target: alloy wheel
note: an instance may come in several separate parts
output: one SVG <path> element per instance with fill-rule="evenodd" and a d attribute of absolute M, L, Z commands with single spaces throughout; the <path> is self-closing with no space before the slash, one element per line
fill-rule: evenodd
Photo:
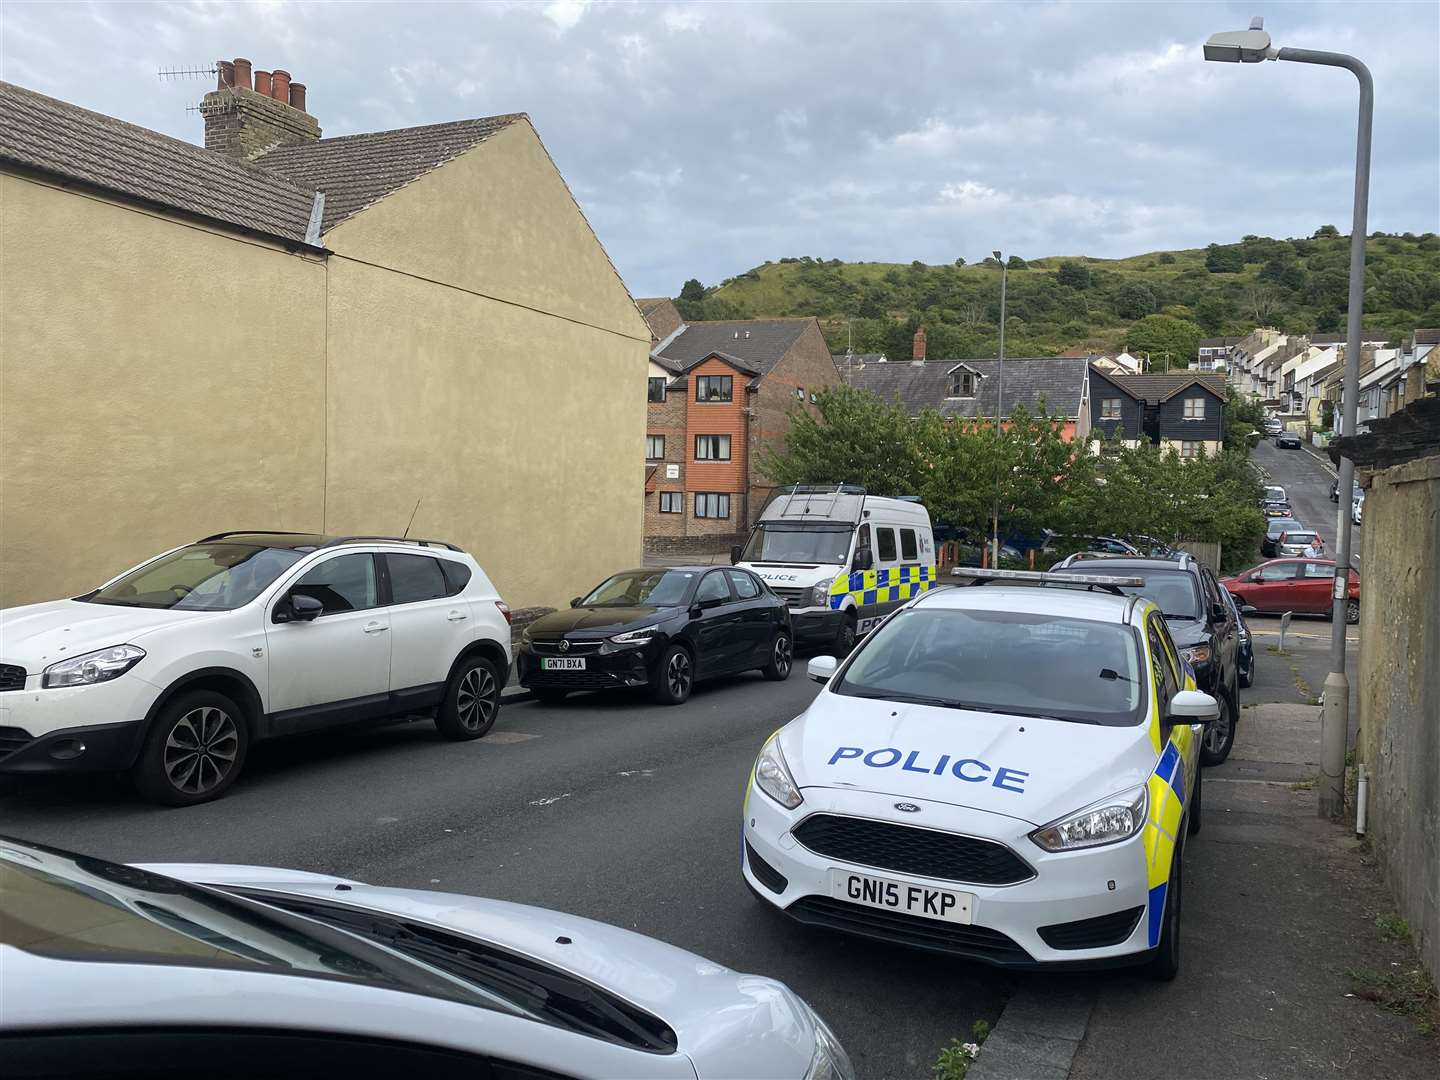
<path fill-rule="evenodd" d="M 1233 719 L 1229 702 L 1223 695 L 1217 695 L 1220 699 L 1220 716 L 1216 722 L 1207 726 L 1204 735 L 1204 748 L 1213 755 L 1219 754 L 1229 740 Z"/>
<path fill-rule="evenodd" d="M 456 713 L 461 724 L 465 729 L 474 731 L 489 723 L 496 712 L 498 700 L 496 680 L 486 667 L 473 667 L 465 673 L 458 689 L 456 700 Z"/>
<path fill-rule="evenodd" d="M 239 734 L 234 719 L 224 710 L 214 706 L 203 706 L 184 713 L 170 730 L 164 746 L 163 763 L 166 776 L 174 789 L 189 795 L 199 795 L 211 791 L 224 781 L 234 766 L 239 747 Z"/>
<path fill-rule="evenodd" d="M 677 699 L 682 698 L 688 693 L 692 679 L 689 656 L 681 650 L 676 650 L 672 655 L 666 669 L 666 676 L 667 686 L 672 696 Z"/>
<path fill-rule="evenodd" d="M 789 674 L 793 658 L 793 648 L 790 638 L 784 634 L 780 634 L 776 639 L 774 646 L 774 654 L 773 658 L 775 670 L 783 677 Z"/>
<path fill-rule="evenodd" d="M 1346 605 L 1345 614 L 1345 621 L 1349 624 L 1357 624 L 1360 620 L 1360 608 L 1358 600 L 1348 600 Z"/>

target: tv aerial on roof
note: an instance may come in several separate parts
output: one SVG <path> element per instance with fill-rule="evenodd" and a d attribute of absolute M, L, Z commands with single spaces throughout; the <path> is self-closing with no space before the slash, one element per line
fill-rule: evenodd
<path fill-rule="evenodd" d="M 218 73 L 218 67 L 213 64 L 207 67 L 165 68 L 157 68 L 157 77 L 162 81 L 175 81 L 215 77 Z"/>

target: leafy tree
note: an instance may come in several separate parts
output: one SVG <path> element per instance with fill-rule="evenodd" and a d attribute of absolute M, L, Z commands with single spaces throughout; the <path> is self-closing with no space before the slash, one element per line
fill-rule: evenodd
<path fill-rule="evenodd" d="M 1384 280 L 1384 286 L 1390 305 L 1401 309 L 1417 310 L 1424 305 L 1425 291 L 1424 284 L 1418 275 L 1406 269 L 1397 269 L 1390 272 Z"/>
<path fill-rule="evenodd" d="M 1157 257 L 1157 263 L 1161 265 L 1169 265 L 1176 263 L 1176 258 L 1174 254 L 1170 252 L 1161 252 Z"/>
<path fill-rule="evenodd" d="M 1145 286 L 1136 281 L 1123 286 L 1115 298 L 1115 309 L 1118 315 L 1127 319 L 1138 319 L 1154 313 L 1156 305 L 1155 295 Z"/>
<path fill-rule="evenodd" d="M 1209 294 L 1196 305 L 1196 320 L 1205 332 L 1212 335 L 1221 335 L 1232 315 L 1232 306 L 1223 296 L 1216 294 Z"/>
<path fill-rule="evenodd" d="M 1313 239 L 1328 238 L 1335 238 L 1341 236 L 1335 225 L 1328 224 L 1320 226 L 1313 234 Z"/>
<path fill-rule="evenodd" d="M 1080 290 L 1088 289 L 1091 285 L 1091 273 L 1087 265 L 1068 260 L 1061 263 L 1057 272 L 1058 283 Z"/>
<path fill-rule="evenodd" d="M 706 295 L 704 287 L 699 280 L 693 278 L 686 281 L 682 287 L 679 298 L 686 301 L 695 302 L 704 300 Z"/>
<path fill-rule="evenodd" d="M 807 410 L 795 409 L 792 413 L 783 456 L 767 445 L 761 447 L 759 465 L 764 474 L 778 484 L 801 483 L 859 483 L 874 491 L 920 491 L 926 470 L 914 432 L 914 425 L 901 405 L 884 402 L 874 394 L 841 384 L 821 390 L 817 396 L 818 418 Z"/>
<path fill-rule="evenodd" d="M 1129 351 L 1150 354 L 1152 362 L 1170 367 L 1184 366 L 1197 355 L 1199 341 L 1202 335 L 1201 327 L 1192 322 L 1164 315 L 1149 315 L 1132 324 L 1126 334 L 1126 344 Z"/>
<path fill-rule="evenodd" d="M 966 264 L 966 260 L 962 257 L 957 257 L 954 262 L 954 266 L 957 268 L 963 268 Z"/>
<path fill-rule="evenodd" d="M 1013 255 L 1008 258 L 1006 265 L 1008 270 L 1023 270 L 1028 269 L 1028 265 L 1025 260 L 1017 256 Z"/>
<path fill-rule="evenodd" d="M 1233 245 L 1224 246 L 1213 243 L 1206 248 L 1205 267 L 1211 273 L 1234 272 L 1243 272 L 1245 264 L 1243 254 L 1239 248 Z"/>

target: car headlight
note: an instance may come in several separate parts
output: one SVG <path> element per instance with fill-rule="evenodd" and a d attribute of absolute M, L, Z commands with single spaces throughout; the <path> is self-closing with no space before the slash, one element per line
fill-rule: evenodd
<path fill-rule="evenodd" d="M 645 643 L 654 638 L 659 632 L 659 625 L 651 625 L 646 627 L 624 632 L 610 637 L 609 639 L 612 643 L 625 645 Z"/>
<path fill-rule="evenodd" d="M 1142 785 L 1096 803 L 1030 834 L 1031 840 L 1044 850 L 1055 852 L 1082 849 L 1118 842 L 1134 836 L 1145 824 L 1148 801 L 1148 788 Z"/>
<path fill-rule="evenodd" d="M 811 598 L 812 606 L 828 607 L 830 593 L 835 579 L 833 576 L 815 584 L 811 591 Z"/>
<path fill-rule="evenodd" d="M 43 673 L 42 687 L 51 688 L 91 685 L 111 680 L 122 675 L 142 659 L 147 653 L 135 646 L 126 644 L 98 650 L 55 663 L 45 668 Z"/>
<path fill-rule="evenodd" d="M 757 759 L 754 770 L 756 784 L 764 793 L 788 809 L 794 809 L 802 803 L 803 799 L 786 763 L 778 742 L 778 731 L 766 741 Z"/>
<path fill-rule="evenodd" d="M 1212 656 L 1212 649 L 1207 643 L 1180 649 L 1180 652 L 1184 659 L 1191 664 L 1205 663 L 1210 661 Z"/>
<path fill-rule="evenodd" d="M 528 625 L 523 628 L 520 637 L 521 644 L 530 644 L 532 639 L 531 636 L 530 628 Z"/>
<path fill-rule="evenodd" d="M 823 1021 L 811 1011 L 815 1027 L 815 1049 L 805 1080 L 854 1080 L 854 1071 L 847 1054 L 833 1033 Z"/>

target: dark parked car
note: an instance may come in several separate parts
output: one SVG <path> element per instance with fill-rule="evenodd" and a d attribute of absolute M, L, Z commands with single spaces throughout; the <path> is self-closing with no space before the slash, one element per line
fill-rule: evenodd
<path fill-rule="evenodd" d="M 1292 516 L 1267 518 L 1267 529 L 1265 537 L 1262 542 L 1262 555 L 1268 558 L 1274 558 L 1278 553 L 1278 545 L 1280 536 L 1287 531 L 1299 530 L 1304 528 L 1303 524 L 1296 518 Z"/>
<path fill-rule="evenodd" d="M 679 704 L 688 698 L 696 680 L 758 668 L 770 680 L 788 679 L 792 664 L 792 635 L 788 607 L 757 577 L 744 569 L 699 566 L 629 570 L 610 577 L 585 597 L 572 600 L 571 608 L 544 616 L 525 628 L 517 652 L 517 671 L 521 685 L 532 690 L 541 701 L 558 702 L 571 691 L 647 686 L 661 704 Z"/>
<path fill-rule="evenodd" d="M 1299 435 L 1293 432 L 1283 432 L 1275 437 L 1274 444 L 1277 448 L 1286 449 L 1301 449 L 1302 443 Z"/>
<path fill-rule="evenodd" d="M 1222 597 L 1231 608 L 1239 627 L 1239 637 L 1237 651 L 1237 672 L 1239 687 L 1248 688 L 1253 684 L 1255 659 L 1251 631 L 1233 596 L 1222 582 L 1220 589 Z"/>
<path fill-rule="evenodd" d="M 1201 754 L 1202 765 L 1214 765 L 1226 760 L 1233 745 L 1238 714 L 1239 615 L 1221 596 L 1219 583 L 1211 570 L 1186 553 L 1177 560 L 1114 558 L 1099 560 L 1066 559 L 1054 569 L 1068 572 L 1143 578 L 1141 587 L 1122 587 L 1123 593 L 1143 595 L 1160 607 L 1176 646 L 1194 671 L 1196 688 L 1215 697 L 1221 706 L 1219 722 L 1206 726 Z"/>

